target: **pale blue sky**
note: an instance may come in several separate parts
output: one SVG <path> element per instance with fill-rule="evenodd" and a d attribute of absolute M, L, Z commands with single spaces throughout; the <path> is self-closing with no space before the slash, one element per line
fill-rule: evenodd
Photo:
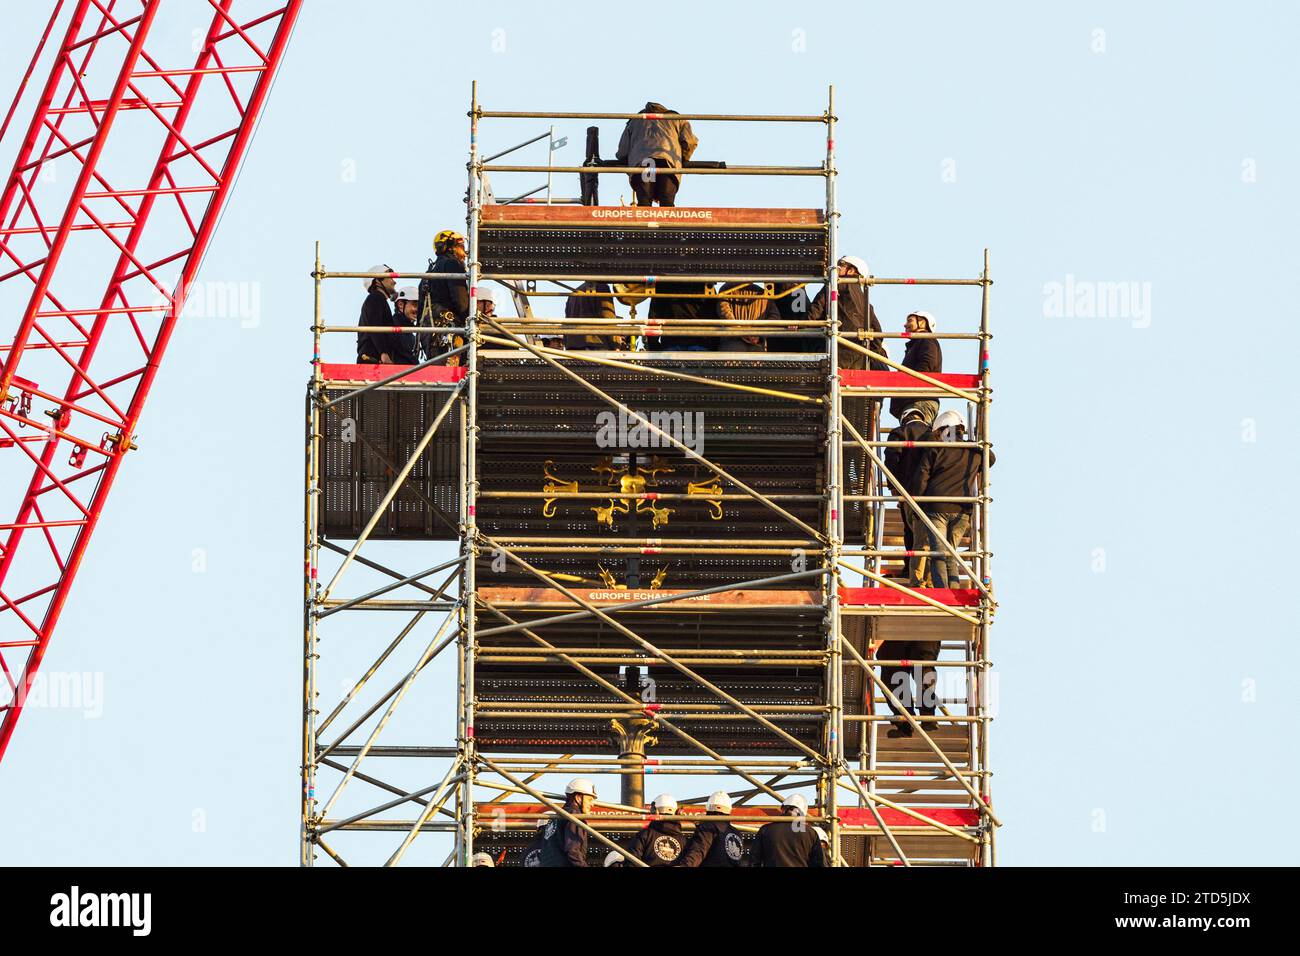
<path fill-rule="evenodd" d="M 633 110 L 651 98 L 683 112 L 820 112 L 828 83 L 836 84 L 843 249 L 865 256 L 877 275 L 975 275 L 984 246 L 992 250 L 995 479 L 992 529 L 999 611 L 992 642 L 1002 704 L 991 744 L 1002 864 L 1257 864 L 1293 862 L 1297 841 L 1264 817 L 1300 783 L 1283 736 L 1297 723 L 1296 625 L 1280 603 L 1292 596 L 1290 539 L 1276 530 L 1300 464 L 1284 386 L 1295 362 L 1300 144 L 1293 118 L 1300 14 L 1291 3 L 748 4 L 744 9 L 696 4 L 557 13 L 543 5 L 309 2 L 201 279 L 257 284 L 258 320 L 194 316 L 178 329 L 141 427 L 140 450 L 127 461 L 44 664 L 54 672 L 103 672 L 103 716 L 34 708 L 25 714 L 0 772 L 0 853 L 7 864 L 291 864 L 296 862 L 301 604 L 302 410 L 309 355 L 312 241 L 321 239 L 328 268 L 423 267 L 434 230 L 463 223 L 469 80 L 476 77 L 487 109 Z M 699 157 L 750 163 L 818 162 L 817 127 L 765 131 L 700 123 Z M 1134 282 L 1149 290 L 1149 315 L 1111 318 L 1048 316 L 1046 286 L 1076 282 Z M 682 190 L 686 204 L 816 205 L 818 182 L 694 178 Z M 978 312 L 973 292 L 881 291 L 876 308 L 891 329 L 913 308 L 930 308 L 945 328 L 970 327 Z M 0 42 L 0 87 L 6 104 L 48 13 L 46 4 L 10 4 Z M 409 733 L 423 717 L 452 732 L 444 685 L 414 701 Z M 327 319 L 353 322 L 361 288 L 351 281 L 329 291 Z M 484 129 L 483 147 L 492 152 L 537 132 L 528 123 Z M 580 160 L 584 124 L 559 122 L 566 163 Z M 433 548 L 403 565 L 429 567 L 441 552 Z M 346 360 L 352 344 L 338 341 L 327 356 Z M 194 549 L 206 552 L 206 572 L 193 572 Z M 617 123 L 605 125 L 606 153 L 615 145 Z"/>

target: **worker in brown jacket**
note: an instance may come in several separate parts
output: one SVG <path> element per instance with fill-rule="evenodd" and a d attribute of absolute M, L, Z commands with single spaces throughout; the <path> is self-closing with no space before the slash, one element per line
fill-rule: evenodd
<path fill-rule="evenodd" d="M 664 168 L 681 168 L 692 157 L 698 142 L 688 121 L 674 118 L 677 114 L 658 103 L 648 101 L 642 111 L 648 118 L 628 120 L 615 155 L 619 165 L 644 167 L 642 172 L 628 175 L 638 206 L 651 206 L 657 201 L 660 206 L 673 207 L 681 178 L 677 175 L 658 175 L 656 170 Z"/>
<path fill-rule="evenodd" d="M 739 285 L 723 283 L 716 289 L 721 297 L 718 304 L 719 317 L 727 322 L 767 320 L 780 321 L 781 315 L 774 299 L 767 297 L 763 286 L 755 283 Z M 719 342 L 718 351 L 741 352 L 762 352 L 767 350 L 765 337 L 757 335 L 747 336 L 721 336 Z"/>

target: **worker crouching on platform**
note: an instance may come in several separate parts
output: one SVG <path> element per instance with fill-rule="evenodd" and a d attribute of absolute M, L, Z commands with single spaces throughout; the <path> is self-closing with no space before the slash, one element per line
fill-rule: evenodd
<path fill-rule="evenodd" d="M 565 318 L 579 322 L 592 319 L 612 320 L 618 318 L 608 283 L 587 281 L 583 283 L 565 301 Z M 604 350 L 625 348 L 626 342 L 622 336 L 605 335 L 594 333 L 588 333 L 567 335 L 563 336 L 563 347 L 567 350 Z"/>
<path fill-rule="evenodd" d="M 768 296 L 762 284 L 753 283 L 730 288 L 727 283 L 721 283 L 717 290 L 722 297 L 718 304 L 719 317 L 727 322 L 769 320 L 780 321 L 781 313 L 774 299 Z M 718 350 L 726 352 L 763 352 L 767 350 L 766 338 L 759 336 L 736 336 L 726 335 L 719 338 Z"/>
<path fill-rule="evenodd" d="M 395 277 L 388 276 L 364 278 L 363 283 L 367 293 L 361 308 L 358 326 L 363 327 L 392 327 L 394 323 L 389 303 L 396 293 Z M 362 364 L 392 364 L 393 356 L 381 347 L 382 343 L 375 338 L 378 333 L 359 331 L 357 335 L 357 363 Z M 373 273 L 390 273 L 394 271 L 388 264 L 377 264 L 366 271 Z"/>
<path fill-rule="evenodd" d="M 460 277 L 444 279 L 423 278 L 420 284 L 420 326 L 427 328 L 443 328 L 461 326 L 469 315 L 469 292 L 467 278 Z M 441 230 L 435 237 L 434 244 L 436 258 L 429 263 L 430 273 L 464 273 L 467 256 L 464 236 L 454 230 Z M 440 335 L 433 333 L 420 333 L 420 347 L 425 361 L 464 344 L 463 334 Z M 461 365 L 460 355 L 435 364 Z"/>
<path fill-rule="evenodd" d="M 642 172 L 628 175 L 637 206 L 652 206 L 655 202 L 664 207 L 673 207 L 680 182 L 680 175 L 658 175 L 657 170 L 663 168 L 683 168 L 699 143 L 688 121 L 673 118 L 678 114 L 657 103 L 648 101 L 641 112 L 656 115 L 654 119 L 632 119 L 627 122 L 616 153 L 616 160 L 621 166 L 643 166 Z"/>
<path fill-rule="evenodd" d="M 743 855 L 743 843 L 739 833 L 728 820 L 715 821 L 709 820 L 697 824 L 693 835 L 675 866 L 685 867 L 738 867 L 742 865 Z M 705 808 L 709 814 L 730 815 L 732 811 L 731 796 L 721 790 L 710 795 Z"/>
<path fill-rule="evenodd" d="M 802 795 L 793 794 L 786 797 L 781 808 L 796 819 L 788 821 L 774 821 L 760 827 L 751 852 L 751 865 L 757 867 L 824 867 L 825 863 L 821 846 L 816 833 L 807 821 L 807 801 Z"/>
<path fill-rule="evenodd" d="M 628 849 L 631 854 L 651 867 L 662 867 L 674 865 L 683 852 L 686 842 L 681 825 L 678 821 L 654 819 L 635 836 Z M 678 808 L 678 801 L 669 794 L 661 794 L 650 804 L 656 815 L 676 815 Z"/>
<path fill-rule="evenodd" d="M 587 867 L 588 831 L 574 822 L 557 815 L 555 819 L 549 821 L 544 831 L 540 867 Z M 573 778 L 566 787 L 565 812 L 576 815 L 583 815 L 591 812 L 596 796 L 594 784 L 588 778 Z"/>

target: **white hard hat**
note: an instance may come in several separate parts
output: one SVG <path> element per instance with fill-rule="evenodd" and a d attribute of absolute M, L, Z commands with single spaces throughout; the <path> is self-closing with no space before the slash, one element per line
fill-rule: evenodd
<path fill-rule="evenodd" d="M 940 414 L 933 422 L 933 430 L 938 431 L 947 428 L 954 428 L 960 426 L 964 427 L 965 423 L 960 413 L 954 410 L 949 410 Z"/>
<path fill-rule="evenodd" d="M 866 261 L 860 257 L 852 255 L 844 255 L 839 258 L 839 262 L 848 264 L 853 266 L 863 278 L 870 276 L 869 266 Z"/>
<path fill-rule="evenodd" d="M 593 783 L 590 779 L 579 777 L 570 781 L 566 787 L 566 795 L 583 794 L 595 797 L 596 791 Z"/>
<path fill-rule="evenodd" d="M 495 303 L 495 294 L 493 289 L 489 288 L 484 288 L 476 290 L 476 297 L 477 301 L 482 302 L 486 301 Z"/>
<path fill-rule="evenodd" d="M 674 814 L 678 808 L 678 801 L 674 796 L 665 793 L 655 797 L 652 803 L 652 807 L 657 813 L 664 814 Z"/>
<path fill-rule="evenodd" d="M 494 867 L 495 865 L 491 856 L 485 852 L 476 852 L 471 859 L 471 865 L 474 867 Z"/>
<path fill-rule="evenodd" d="M 796 813 L 802 815 L 806 815 L 807 811 L 807 801 L 805 797 L 800 794 L 791 794 L 786 796 L 782 803 L 782 807 L 791 809 Z"/>
<path fill-rule="evenodd" d="M 394 271 L 390 265 L 380 263 L 372 266 L 366 271 L 372 273 L 390 273 Z M 373 282 L 376 281 L 376 277 L 372 276 L 362 279 L 364 288 L 369 291 Z"/>
<path fill-rule="evenodd" d="M 709 796 L 706 806 L 706 810 L 711 813 L 716 813 L 729 814 L 732 810 L 732 803 L 730 795 L 726 792 L 722 791 L 716 791 Z"/>
<path fill-rule="evenodd" d="M 830 844 L 829 836 L 821 827 L 815 826 L 811 828 L 813 833 L 815 834 L 821 843 Z"/>
<path fill-rule="evenodd" d="M 915 316 L 926 320 L 928 331 L 933 333 L 937 330 L 934 317 L 930 312 L 922 310 L 917 310 L 910 313 L 909 316 Z"/>
<path fill-rule="evenodd" d="M 397 291 L 397 298 L 399 301 L 403 300 L 407 301 L 418 302 L 419 296 L 417 287 L 413 286 L 400 287 Z"/>
<path fill-rule="evenodd" d="M 543 829 L 556 815 L 554 811 L 548 811 L 536 820 L 536 829 Z"/>
<path fill-rule="evenodd" d="M 607 867 L 623 865 L 625 862 L 625 856 L 618 850 L 612 850 L 606 855 L 603 866 Z"/>

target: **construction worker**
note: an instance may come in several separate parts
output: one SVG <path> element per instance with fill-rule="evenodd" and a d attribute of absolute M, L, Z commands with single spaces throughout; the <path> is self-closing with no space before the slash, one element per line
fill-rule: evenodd
<path fill-rule="evenodd" d="M 888 447 L 883 462 L 896 481 L 895 494 L 901 498 L 903 490 L 914 497 L 921 493 L 916 484 L 916 472 L 923 449 L 914 447 Z M 923 409 L 912 406 L 903 411 L 901 424 L 889 431 L 889 442 L 915 442 L 924 440 L 930 431 Z M 928 541 L 928 536 L 914 508 L 903 499 L 897 503 L 902 523 L 905 552 L 924 549 L 915 547 L 915 541 Z M 913 555 L 908 558 L 909 584 L 913 587 L 920 586 L 926 559 Z M 922 529 L 920 534 L 915 533 L 918 527 Z"/>
<path fill-rule="evenodd" d="M 418 360 L 418 346 L 417 335 L 413 330 L 418 326 L 418 292 L 414 286 L 405 286 L 396 290 L 395 313 L 391 323 L 396 327 L 394 331 L 385 333 L 372 333 L 371 339 L 381 354 L 389 357 L 391 364 L 402 365 L 415 365 Z M 411 328 L 411 332 L 396 331 L 396 328 Z"/>
<path fill-rule="evenodd" d="M 906 711 L 921 717 L 935 717 L 937 703 L 937 670 L 933 664 L 925 665 L 913 662 L 933 659 L 938 654 L 938 644 L 922 641 L 893 640 L 880 643 L 875 655 L 878 660 L 898 660 L 906 663 L 881 667 L 881 679 Z M 892 721 L 887 736 L 891 738 L 907 738 L 913 736 L 912 725 L 901 716 L 902 710 L 887 700 L 890 709 L 899 717 Z"/>
<path fill-rule="evenodd" d="M 980 449 L 971 447 L 960 448 L 942 447 L 924 449 L 917 467 L 915 482 L 920 495 L 928 497 L 969 497 L 975 494 L 981 466 Z M 960 586 L 960 568 L 944 548 L 945 540 L 955 551 L 970 528 L 972 509 L 971 503 L 935 501 L 923 503 L 923 510 L 938 534 L 926 528 L 931 550 L 942 553 L 931 559 L 931 579 L 934 587 L 956 588 Z M 965 425 L 960 414 L 952 409 L 937 416 L 932 430 L 933 440 L 948 442 L 965 441 Z M 990 454 L 990 466 L 996 458 Z"/>
<path fill-rule="evenodd" d="M 739 833 L 728 820 L 716 821 L 705 821 L 696 825 L 694 833 L 675 865 L 688 868 L 705 867 L 738 867 L 742 865 L 743 855 L 743 843 Z M 709 814 L 730 816 L 732 810 L 731 796 L 722 790 L 710 795 L 706 804 L 706 810 Z"/>
<path fill-rule="evenodd" d="M 731 287 L 726 283 L 721 283 L 716 291 L 723 296 L 718 303 L 719 317 L 726 321 L 750 321 L 767 320 L 780 321 L 781 315 L 775 300 L 767 295 L 764 286 L 754 283 Z M 767 352 L 766 338 L 756 335 L 751 336 L 723 336 L 719 338 L 718 350 L 734 352 Z"/>
<path fill-rule="evenodd" d="M 615 155 L 618 165 L 643 167 L 641 172 L 628 175 L 637 206 L 649 206 L 655 203 L 667 207 L 673 206 L 680 183 L 680 175 L 658 175 L 656 170 L 664 168 L 682 168 L 695 152 L 698 141 L 688 121 L 673 118 L 677 113 L 655 102 L 647 102 L 641 113 L 651 114 L 653 118 L 628 120 Z"/>
<path fill-rule="evenodd" d="M 602 282 L 583 282 L 565 301 L 565 318 L 575 320 L 600 319 L 609 320 L 616 319 L 617 315 L 609 285 Z M 566 350 L 602 350 L 625 347 L 625 340 L 620 336 L 593 333 L 564 335 L 563 346 Z"/>
<path fill-rule="evenodd" d="M 751 865 L 757 867 L 824 867 L 825 863 L 820 843 L 816 834 L 807 821 L 807 800 L 800 794 L 790 794 L 782 801 L 782 810 L 796 819 L 788 821 L 775 821 L 765 824 L 759 829 L 751 853 Z"/>
<path fill-rule="evenodd" d="M 587 867 L 588 831 L 576 823 L 558 816 L 547 824 L 540 865 L 544 867 Z M 596 795 L 594 784 L 588 778 L 573 778 L 566 787 L 565 811 L 571 814 L 578 815 L 589 813 L 595 801 Z"/>
<path fill-rule="evenodd" d="M 942 372 L 942 353 L 939 339 L 908 339 L 902 364 L 906 368 L 931 375 Z M 935 399 L 918 399 L 896 396 L 890 399 L 889 412 L 901 421 L 905 412 L 910 408 L 920 409 L 927 425 L 933 422 L 939 410 L 939 401 Z M 920 333 L 932 333 L 936 331 L 933 315 L 925 311 L 916 311 L 908 315 L 905 321 L 904 331 L 908 336 Z M 924 386 L 918 379 L 908 384 Z"/>
<path fill-rule="evenodd" d="M 496 317 L 495 304 L 495 295 L 492 289 L 483 288 L 478 290 L 478 295 L 476 299 L 476 314 L 481 317 L 492 318 Z"/>
<path fill-rule="evenodd" d="M 777 283 L 774 290 L 776 297 L 774 301 L 781 318 L 787 321 L 807 321 L 810 304 L 807 288 L 803 283 Z M 798 329 L 790 327 L 790 331 L 802 331 L 808 334 L 796 336 L 783 337 L 774 343 L 771 349 L 775 351 L 798 353 L 815 353 L 826 354 L 826 338 L 816 330 L 804 328 Z"/>
<path fill-rule="evenodd" d="M 487 852 L 475 852 L 471 859 L 471 867 L 485 867 L 494 868 L 495 864 L 492 857 Z"/>
<path fill-rule="evenodd" d="M 468 283 L 465 278 L 443 279 L 424 278 L 420 284 L 420 326 L 427 328 L 440 328 L 460 326 L 469 315 L 469 296 Z M 467 256 L 464 236 L 454 230 L 444 229 L 435 236 L 434 244 L 436 259 L 429 262 L 429 272 L 464 273 Z M 420 336 L 421 349 L 425 361 L 444 351 L 463 345 L 463 335 L 444 336 L 423 332 Z M 451 366 L 461 364 L 459 355 L 444 361 Z"/>
<path fill-rule="evenodd" d="M 714 322 L 718 315 L 717 299 L 712 296 L 705 297 L 712 287 L 703 283 L 681 282 L 657 282 L 654 287 L 648 312 L 649 319 L 690 320 L 708 322 Z M 717 337 L 674 333 L 670 326 L 663 330 L 669 334 L 646 337 L 646 349 L 653 351 L 709 351 L 717 349 Z M 688 296 L 683 299 L 672 296 Z"/>
<path fill-rule="evenodd" d="M 542 846 L 546 841 L 547 825 L 557 816 L 551 811 L 539 817 L 536 823 L 536 832 L 533 840 L 524 851 L 523 862 L 523 867 L 541 867 Z"/>
<path fill-rule="evenodd" d="M 824 862 L 829 865 L 831 861 L 830 841 L 828 835 L 825 830 L 818 826 L 814 826 L 812 829 L 817 838 L 822 849 Z"/>
<path fill-rule="evenodd" d="M 682 854 L 686 841 L 680 822 L 673 820 L 652 819 L 649 824 L 636 835 L 627 850 L 650 867 L 672 866 Z M 651 808 L 656 815 L 676 815 L 678 808 L 677 799 L 668 794 L 661 794 L 652 801 Z"/>
<path fill-rule="evenodd" d="M 380 277 L 369 277 L 362 280 L 367 293 L 361 308 L 358 326 L 363 327 L 383 326 L 391 328 L 394 324 L 389 302 L 396 294 L 396 281 L 392 274 Z M 383 343 L 375 339 L 376 333 L 358 331 L 357 336 L 357 363 L 362 364 L 392 364 L 393 356 L 381 347 Z M 369 273 L 393 273 L 393 269 L 384 263 L 370 267 Z"/>
<path fill-rule="evenodd" d="M 869 301 L 867 286 L 857 282 L 838 285 L 838 312 L 841 334 L 852 339 L 857 332 L 881 332 L 882 328 Z M 846 255 L 837 260 L 837 274 L 839 278 L 849 280 L 867 278 L 871 275 L 867 263 L 858 256 Z M 868 359 L 861 352 L 840 344 L 838 352 L 840 368 L 863 369 L 868 367 Z M 829 298 L 827 288 L 823 287 L 809 307 L 806 319 L 819 322 L 825 321 Z M 859 343 L 870 351 L 888 358 L 883 339 L 873 338 Z M 890 368 L 884 363 L 871 358 L 869 365 L 871 370 L 884 371 Z"/>

